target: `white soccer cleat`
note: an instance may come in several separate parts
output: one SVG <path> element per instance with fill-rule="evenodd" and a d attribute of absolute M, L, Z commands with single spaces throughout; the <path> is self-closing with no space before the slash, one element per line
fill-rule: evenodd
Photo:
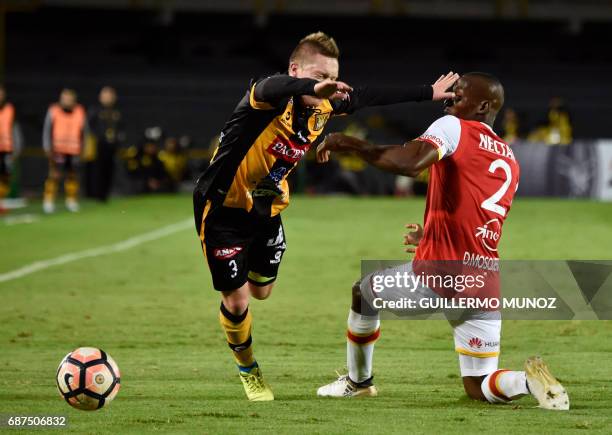
<path fill-rule="evenodd" d="M 75 213 L 79 211 L 80 209 L 79 203 L 74 199 L 66 199 L 65 204 L 67 209 L 71 212 Z"/>
<path fill-rule="evenodd" d="M 528 387 L 530 392 L 537 400 L 541 408 L 552 410 L 569 410 L 569 398 L 567 393 L 561 384 L 550 372 L 545 362 L 539 357 L 530 357 L 525 363 L 525 369 Z"/>
<path fill-rule="evenodd" d="M 335 381 L 321 387 L 317 390 L 317 396 L 320 397 L 376 397 L 379 393 L 374 385 L 360 387 L 356 385 L 349 379 L 348 375 L 339 376 L 339 378 Z"/>
<path fill-rule="evenodd" d="M 55 205 L 53 201 L 43 201 L 43 212 L 47 214 L 50 214 L 55 212 Z"/>

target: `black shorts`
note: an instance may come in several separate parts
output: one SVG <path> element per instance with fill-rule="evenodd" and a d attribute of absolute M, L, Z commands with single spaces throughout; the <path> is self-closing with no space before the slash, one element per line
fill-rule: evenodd
<path fill-rule="evenodd" d="M 57 153 L 53 153 L 51 157 L 50 164 L 54 169 L 61 169 L 67 172 L 73 171 L 77 169 L 80 160 L 78 155 L 74 155 Z"/>
<path fill-rule="evenodd" d="M 238 289 L 248 281 L 257 286 L 263 286 L 273 283 L 276 279 L 278 271 L 286 246 L 284 231 L 280 215 L 267 218 L 256 218 L 250 213 L 243 209 L 219 206 L 208 210 L 204 221 L 204 238 L 202 245 L 212 276 L 214 288 L 219 291 L 228 291 Z M 196 200 L 194 204 L 194 210 L 196 221 L 196 229 L 206 208 Z"/>

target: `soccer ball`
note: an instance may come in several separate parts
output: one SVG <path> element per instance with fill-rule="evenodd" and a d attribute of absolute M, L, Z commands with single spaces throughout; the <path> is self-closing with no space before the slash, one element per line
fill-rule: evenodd
<path fill-rule="evenodd" d="M 112 358 L 101 349 L 89 347 L 81 347 L 66 355 L 58 367 L 56 378 L 58 388 L 61 395 L 72 407 L 82 410 L 94 410 L 99 409 L 113 400 L 120 388 L 120 374 L 118 366 Z"/>

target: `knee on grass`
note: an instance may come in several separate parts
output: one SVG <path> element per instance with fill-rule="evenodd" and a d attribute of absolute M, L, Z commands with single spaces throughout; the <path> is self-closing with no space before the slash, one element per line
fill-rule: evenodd
<path fill-rule="evenodd" d="M 484 376 L 479 377 L 475 376 L 466 376 L 462 378 L 463 382 L 464 389 L 468 397 L 474 400 L 483 401 L 487 401 L 487 400 L 482 391 L 481 386 Z"/>
<path fill-rule="evenodd" d="M 364 315 L 369 316 L 375 316 L 378 314 L 378 310 L 372 307 L 367 300 L 362 297 L 361 286 L 361 281 L 358 281 L 353 284 L 352 289 L 352 301 L 351 308 L 353 312 Z"/>

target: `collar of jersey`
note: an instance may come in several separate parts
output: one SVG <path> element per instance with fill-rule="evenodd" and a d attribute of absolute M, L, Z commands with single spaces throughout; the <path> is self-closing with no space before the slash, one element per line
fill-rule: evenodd
<path fill-rule="evenodd" d="M 492 127 L 487 124 L 483 122 L 479 122 L 483 125 L 488 128 L 491 132 L 497 136 L 496 132 L 492 129 Z"/>

